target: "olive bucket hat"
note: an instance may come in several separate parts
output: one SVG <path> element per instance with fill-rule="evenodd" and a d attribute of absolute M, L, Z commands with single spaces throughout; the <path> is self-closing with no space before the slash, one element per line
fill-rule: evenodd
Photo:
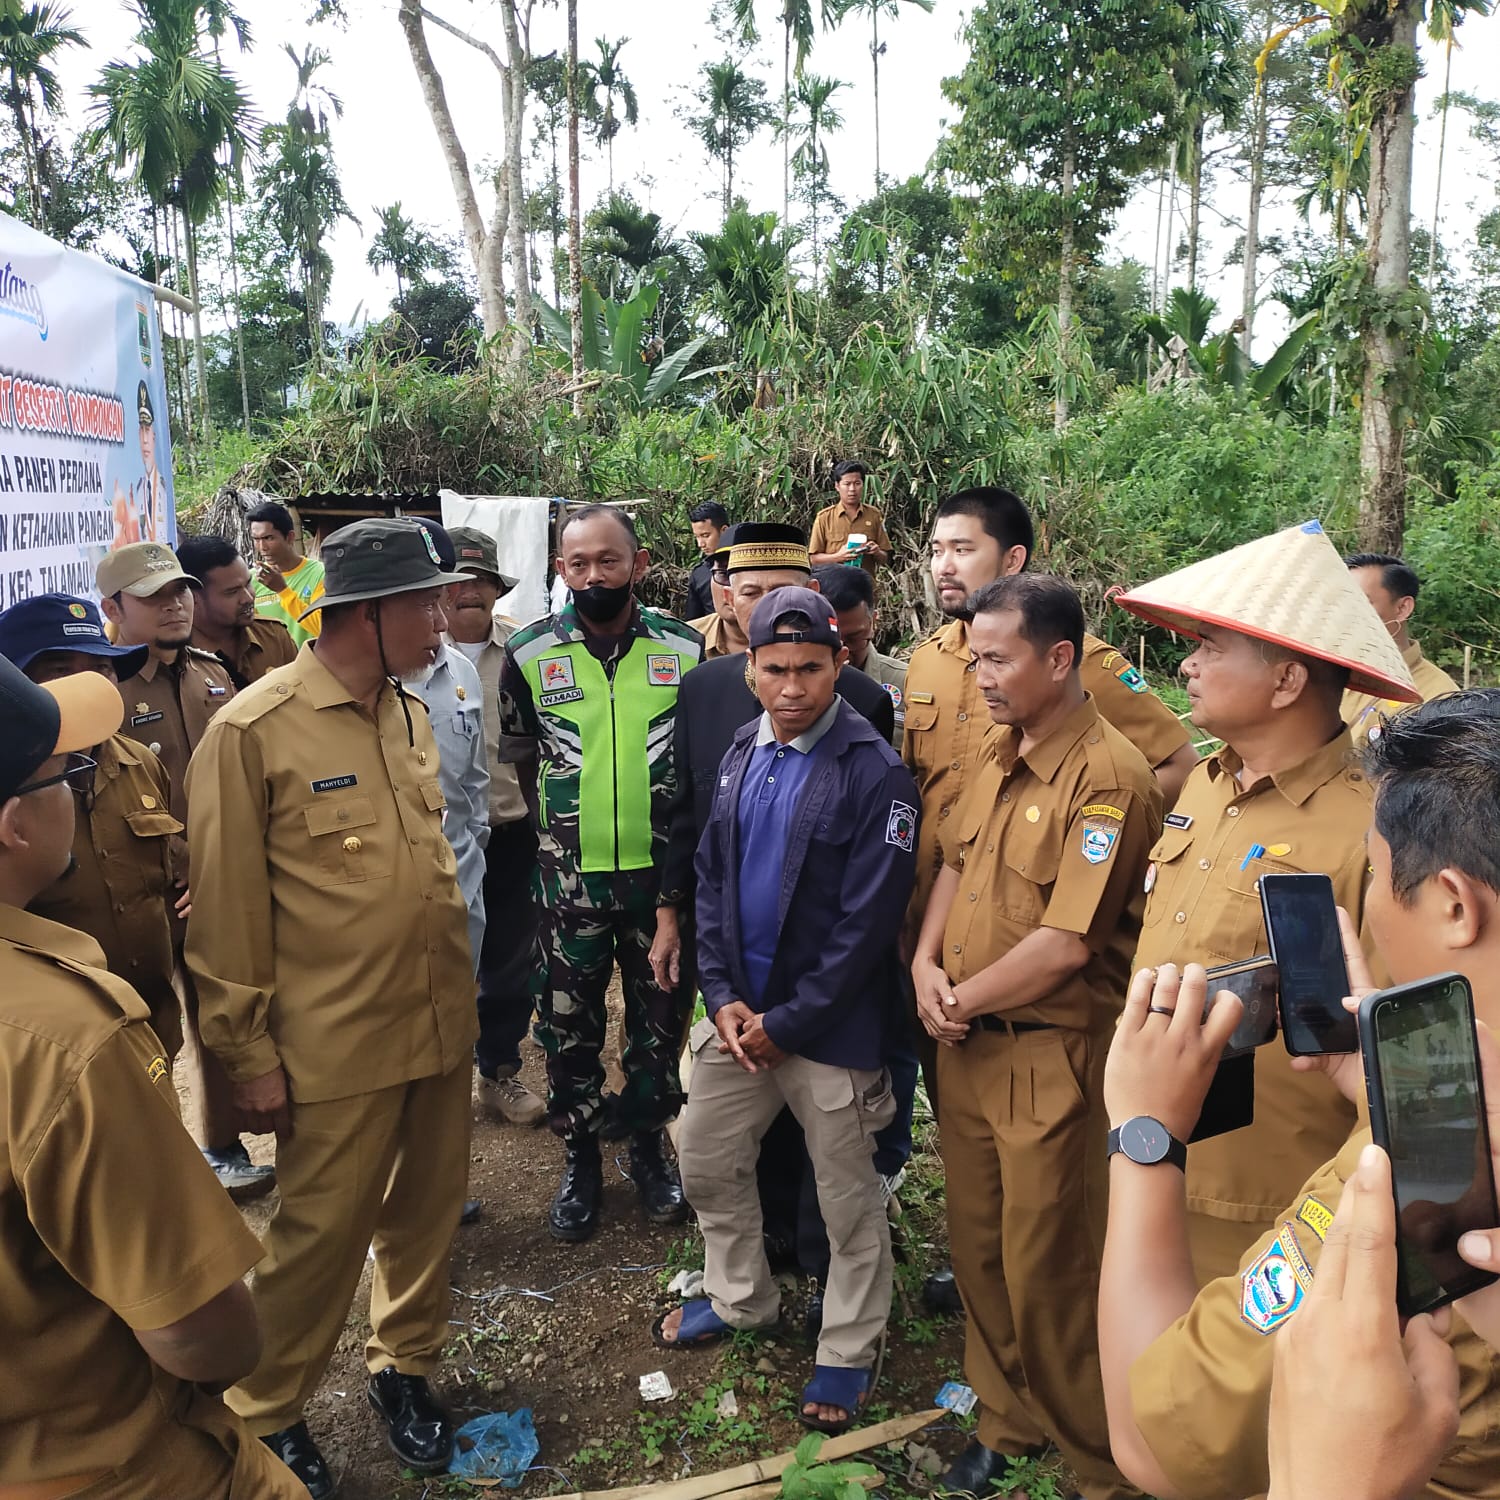
<path fill-rule="evenodd" d="M 305 619 L 317 610 L 331 606 L 368 601 L 400 593 L 445 586 L 472 575 L 445 571 L 431 532 L 413 520 L 376 518 L 353 522 L 328 536 L 320 553 L 325 568 L 325 593 L 298 618 Z"/>

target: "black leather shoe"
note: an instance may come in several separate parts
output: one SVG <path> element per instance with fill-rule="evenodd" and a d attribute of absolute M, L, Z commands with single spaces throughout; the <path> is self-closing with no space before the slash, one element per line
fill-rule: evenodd
<path fill-rule="evenodd" d="M 271 1450 L 306 1488 L 313 1500 L 327 1500 L 336 1493 L 336 1483 L 305 1423 L 300 1421 L 290 1427 L 262 1436 L 260 1441 Z"/>
<path fill-rule="evenodd" d="M 385 1367 L 370 1378 L 367 1395 L 371 1405 L 387 1424 L 387 1444 L 398 1460 L 421 1476 L 445 1472 L 451 1461 L 454 1447 L 453 1428 L 449 1413 L 433 1398 L 426 1377 L 402 1374 L 393 1367 Z"/>
<path fill-rule="evenodd" d="M 921 1295 L 922 1301 L 929 1311 L 949 1315 L 959 1315 L 963 1313 L 963 1305 L 951 1267 L 945 1267 L 928 1276 L 923 1285 Z"/>
<path fill-rule="evenodd" d="M 933 1489 L 934 1494 L 967 1494 L 979 1497 L 990 1496 L 992 1489 L 992 1483 L 1005 1479 L 1013 1456 L 992 1450 L 975 1440 L 967 1445 L 948 1469 L 935 1483 Z M 1025 1457 L 1038 1457 L 1045 1449 L 1039 1449 L 1020 1456 Z"/>
<path fill-rule="evenodd" d="M 589 1238 L 598 1226 L 602 1195 L 602 1169 L 598 1143 L 592 1135 L 567 1140 L 564 1174 L 549 1213 L 549 1227 L 554 1238 L 570 1242 L 580 1242 Z"/>
<path fill-rule="evenodd" d="M 657 1131 L 633 1134 L 630 1147 L 630 1174 L 639 1192 L 646 1215 L 652 1222 L 660 1224 L 680 1223 L 688 1217 L 689 1209 L 683 1194 L 677 1169 L 664 1152 L 663 1132 Z"/>

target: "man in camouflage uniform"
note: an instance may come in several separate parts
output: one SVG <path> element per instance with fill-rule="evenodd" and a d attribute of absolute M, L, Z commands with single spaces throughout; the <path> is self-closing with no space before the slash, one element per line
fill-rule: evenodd
<path fill-rule="evenodd" d="M 589 506 L 577 511 L 564 525 L 557 571 L 573 592 L 565 608 L 516 632 L 507 644 L 500 682 L 501 759 L 514 763 L 539 835 L 540 910 L 549 970 L 541 1033 L 548 1060 L 548 1121 L 566 1143 L 566 1168 L 550 1214 L 551 1233 L 561 1240 L 582 1241 L 597 1228 L 603 1186 L 599 1147 L 607 988 L 613 965 L 620 966 L 625 1004 L 625 1084 L 616 1107 L 617 1122 L 630 1137 L 631 1175 L 653 1222 L 678 1222 L 687 1212 L 675 1169 L 663 1154 L 663 1128 L 683 1103 L 677 1069 L 686 995 L 658 988 L 648 963 L 674 777 L 672 746 L 678 689 L 684 675 L 702 661 L 702 637 L 673 617 L 637 605 L 631 592 L 650 564 L 627 515 L 607 506 Z"/>

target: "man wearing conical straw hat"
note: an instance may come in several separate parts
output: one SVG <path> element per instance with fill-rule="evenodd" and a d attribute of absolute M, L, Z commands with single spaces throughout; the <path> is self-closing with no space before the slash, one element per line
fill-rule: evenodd
<path fill-rule="evenodd" d="M 1318 521 L 1310 521 L 1176 571 L 1118 597 L 1121 607 L 1198 642 L 1182 666 L 1195 727 L 1225 743 L 1193 770 L 1152 854 L 1146 878 L 1147 900 L 1135 968 L 1248 959 L 1267 951 L 1257 880 L 1269 872 L 1325 873 L 1331 877 L 1336 901 L 1362 929 L 1368 869 L 1364 840 L 1373 801 L 1339 710 L 1346 687 L 1406 702 L 1418 697 L 1400 653 Z M 1192 1145 L 1186 1165 L 1191 1246 L 1199 1283 L 1237 1272 L 1239 1260 L 1316 1167 L 1336 1154 L 1354 1124 L 1355 1109 L 1317 1072 L 1294 1072 L 1284 1048 L 1261 1048 L 1254 1058 L 1254 1124 Z"/>

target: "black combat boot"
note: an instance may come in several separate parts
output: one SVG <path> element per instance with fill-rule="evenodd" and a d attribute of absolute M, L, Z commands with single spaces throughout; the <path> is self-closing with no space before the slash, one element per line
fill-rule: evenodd
<path fill-rule="evenodd" d="M 687 1219 L 689 1212 L 676 1167 L 664 1152 L 664 1132 L 656 1130 L 633 1134 L 630 1145 L 630 1174 L 640 1194 L 646 1216 L 654 1223 L 664 1224 L 680 1223 Z"/>
<path fill-rule="evenodd" d="M 566 1139 L 565 1169 L 549 1215 L 550 1230 L 554 1238 L 570 1242 L 581 1242 L 591 1237 L 598 1225 L 602 1195 L 602 1169 L 598 1141 L 591 1135 L 578 1135 Z"/>

